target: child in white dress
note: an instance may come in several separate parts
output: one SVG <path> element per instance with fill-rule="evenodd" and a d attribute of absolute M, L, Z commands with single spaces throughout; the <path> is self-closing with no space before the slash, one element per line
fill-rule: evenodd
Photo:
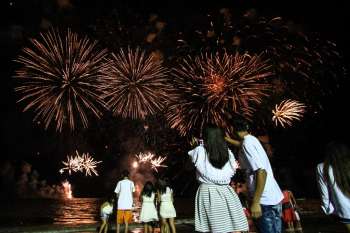
<path fill-rule="evenodd" d="M 166 179 L 158 179 L 157 190 L 158 201 L 160 202 L 160 206 L 161 228 L 161 233 L 165 233 L 168 228 L 168 223 L 169 225 L 172 233 L 176 233 L 175 223 L 174 220 L 176 216 L 176 212 L 173 203 L 173 193 L 172 188 L 168 187 L 168 183 Z"/>
<path fill-rule="evenodd" d="M 152 222 L 157 221 L 158 221 L 158 216 L 157 211 L 155 205 L 155 194 L 153 185 L 151 182 L 147 181 L 145 184 L 140 197 L 140 202 L 141 200 L 142 204 L 140 215 L 140 220 L 144 225 L 144 233 L 152 233 Z"/>

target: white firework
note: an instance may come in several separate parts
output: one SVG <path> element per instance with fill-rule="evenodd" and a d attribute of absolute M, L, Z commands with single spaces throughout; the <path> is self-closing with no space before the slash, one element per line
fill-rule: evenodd
<path fill-rule="evenodd" d="M 151 164 L 152 169 L 153 169 L 158 172 L 158 169 L 156 168 L 163 167 L 167 167 L 166 165 L 162 164 L 165 160 L 168 157 L 164 156 L 166 157 L 162 157 L 160 156 L 156 158 L 151 160 L 150 162 Z"/>
<path fill-rule="evenodd" d="M 300 121 L 304 114 L 306 109 L 306 106 L 302 103 L 298 101 L 289 99 L 281 102 L 280 104 L 276 105 L 274 110 L 272 110 L 272 115 L 273 113 L 272 119 L 276 126 L 280 125 L 284 128 L 293 124 L 293 121 Z"/>
<path fill-rule="evenodd" d="M 97 164 L 101 163 L 103 161 L 96 161 L 88 154 L 90 153 L 83 153 L 81 156 L 77 150 L 76 153 L 74 157 L 72 156 L 67 156 L 67 161 L 65 161 L 61 162 L 66 166 L 59 170 L 59 171 L 62 175 L 66 169 L 67 170 L 70 176 L 72 172 L 84 172 L 85 170 L 85 175 L 88 176 L 92 176 L 92 173 L 98 176 L 98 174 L 96 170 Z"/>
<path fill-rule="evenodd" d="M 140 163 L 146 163 L 151 161 L 155 156 L 155 155 L 149 152 L 147 153 L 140 153 L 134 157 L 138 158 L 137 159 L 139 164 Z"/>
<path fill-rule="evenodd" d="M 162 164 L 165 160 L 168 157 L 164 156 L 165 157 L 160 156 L 156 157 L 156 155 L 149 152 L 147 153 L 140 153 L 137 155 L 135 155 L 138 161 L 134 161 L 138 164 L 148 164 L 152 167 L 151 168 L 158 172 L 158 169 L 156 168 L 163 167 L 167 167 L 166 165 Z M 136 168 L 139 166 L 134 166 L 134 164 L 133 163 L 133 167 Z"/>

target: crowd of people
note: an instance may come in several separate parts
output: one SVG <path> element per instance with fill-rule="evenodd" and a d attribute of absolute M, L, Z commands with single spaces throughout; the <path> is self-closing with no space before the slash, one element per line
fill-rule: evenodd
<path fill-rule="evenodd" d="M 202 140 L 194 139 L 191 144 L 194 148 L 188 152 L 191 161 L 196 170 L 196 175 L 199 185 L 195 199 L 195 232 L 229 233 L 250 232 L 270 233 L 293 232 L 301 233 L 303 231 L 294 194 L 289 190 L 282 191 L 276 180 L 268 157 L 262 145 L 256 137 L 250 134 L 248 122 L 239 118 L 232 123 L 236 134 L 234 138 L 226 135 L 223 129 L 213 125 L 208 125 L 205 129 Z M 337 143 L 330 143 L 325 151 L 326 156 L 324 162 L 317 166 L 317 178 L 320 190 L 322 207 L 325 213 L 334 215 L 350 231 L 350 149 L 345 144 Z M 154 186 L 150 181 L 145 183 L 140 198 L 142 203 L 140 220 L 144 225 L 144 232 L 153 232 L 152 227 L 160 220 L 160 232 L 176 232 L 174 220 L 176 213 L 173 203 L 173 191 L 169 186 L 166 179 L 159 179 Z M 132 205 L 132 194 L 135 190 L 134 184 L 128 177 L 128 172 L 124 171 L 122 180 L 118 182 L 115 192 L 118 198 L 117 209 L 117 233 L 120 229 L 120 224 L 125 224 L 125 232 L 128 232 L 128 225 L 132 219 L 131 211 Z M 102 224 L 99 232 L 107 232 L 108 222 L 108 215 L 112 213 L 113 207 L 113 201 L 108 201 L 101 206 L 101 212 Z M 238 153 L 236 158 L 229 148 L 229 144 L 237 148 Z M 159 215 L 156 207 L 159 206 Z"/>

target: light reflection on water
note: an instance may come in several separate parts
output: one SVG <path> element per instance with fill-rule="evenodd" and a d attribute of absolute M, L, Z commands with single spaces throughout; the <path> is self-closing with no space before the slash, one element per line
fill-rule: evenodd
<path fill-rule="evenodd" d="M 0 200 L 0 226 L 6 227 L 19 226 L 27 226 L 50 225 L 52 224 L 59 225 L 95 224 L 100 222 L 99 209 L 103 200 L 95 198 L 75 198 L 71 199 L 62 200 L 50 199 L 31 199 L 9 200 Z M 177 211 L 177 215 L 183 217 L 193 216 L 192 210 L 194 209 L 194 201 L 190 199 L 183 199 L 175 198 L 175 206 Z M 134 222 L 139 222 L 140 203 L 135 199 L 136 206 L 133 210 L 133 218 Z M 110 222 L 115 222 L 115 216 L 111 216 Z"/>
<path fill-rule="evenodd" d="M 101 202 L 99 199 L 89 198 L 75 198 L 71 199 L 68 199 L 61 203 L 55 208 L 55 212 L 53 218 L 53 224 L 91 224 L 95 223 L 99 221 L 98 217 L 99 215 L 99 207 Z"/>
<path fill-rule="evenodd" d="M 0 200 L 0 203 L 2 207 L 0 213 L 0 226 L 27 226 L 53 224 L 67 225 L 74 224 L 91 224 L 99 222 L 99 207 L 101 203 L 101 199 L 91 198 L 74 198 L 72 199 L 59 200 L 55 199 L 30 199 L 8 200 Z"/>
<path fill-rule="evenodd" d="M 103 200 L 95 198 L 74 198 L 70 199 L 61 200 L 51 199 L 29 199 L 13 200 L 9 201 L 5 200 L 0 200 L 1 207 L 0 216 L 0 226 L 23 226 L 44 225 L 49 224 L 64 225 L 87 224 L 94 224 L 100 222 L 99 209 L 103 201 Z M 133 216 L 134 222 L 139 222 L 140 203 L 136 202 L 137 203 L 133 211 Z M 114 221 L 115 217 L 113 215 L 110 221 Z"/>

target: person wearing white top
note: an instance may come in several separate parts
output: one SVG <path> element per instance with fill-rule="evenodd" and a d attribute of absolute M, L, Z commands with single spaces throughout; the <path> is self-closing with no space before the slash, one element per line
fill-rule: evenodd
<path fill-rule="evenodd" d="M 131 223 L 132 219 L 132 211 L 131 213 L 133 202 L 133 192 L 135 192 L 135 187 L 133 181 L 129 180 L 128 175 L 129 177 L 129 173 L 126 169 L 122 173 L 122 175 L 123 179 L 117 183 L 117 185 L 114 192 L 116 193 L 118 199 L 117 208 L 117 233 L 119 233 L 120 229 L 120 224 L 125 224 L 125 233 L 129 232 L 128 231 L 128 224 Z"/>
<path fill-rule="evenodd" d="M 155 192 L 153 184 L 149 181 L 148 180 L 145 184 L 140 196 L 140 200 L 142 203 L 140 214 L 140 220 L 144 225 L 144 233 L 153 233 L 152 222 L 157 221 L 158 221 L 158 214 L 155 205 Z"/>
<path fill-rule="evenodd" d="M 197 181 L 201 182 L 196 194 L 195 207 L 195 230 L 198 232 L 213 232 L 217 233 L 240 232 L 248 231 L 248 223 L 238 196 L 229 184 L 232 177 L 235 173 L 237 166 L 235 159 L 232 153 L 229 149 L 224 139 L 223 131 L 219 128 L 215 126 L 207 126 L 205 132 L 204 145 L 201 145 L 188 152 L 193 164 L 196 168 Z"/>
<path fill-rule="evenodd" d="M 169 227 L 172 233 L 176 233 L 176 227 L 175 223 L 176 211 L 173 203 L 174 201 L 173 196 L 173 192 L 168 183 L 169 183 L 167 178 L 162 178 L 164 179 L 158 179 L 157 184 L 157 198 L 160 205 L 159 212 L 161 219 L 161 233 L 168 232 Z"/>
<path fill-rule="evenodd" d="M 230 143 L 240 147 L 240 151 L 239 160 L 241 168 L 245 170 L 248 176 L 248 187 L 250 195 L 252 201 L 251 206 L 252 217 L 257 218 L 258 228 L 261 233 L 280 233 L 282 230 L 282 222 L 281 218 L 282 214 L 282 206 L 281 202 L 283 199 L 283 194 L 277 182 L 274 177 L 270 162 L 266 153 L 263 147 L 257 138 L 248 133 L 249 127 L 247 122 L 242 119 L 236 119 L 233 126 L 240 141 L 238 141 L 228 137 L 224 138 Z"/>
<path fill-rule="evenodd" d="M 329 215 L 330 214 L 336 215 L 341 223 L 345 224 L 348 232 L 350 232 L 350 148 L 344 144 L 340 143 L 332 142 L 327 147 L 325 151 L 326 155 L 324 162 L 317 165 L 316 173 L 321 199 L 321 207 L 325 214 Z"/>
<path fill-rule="evenodd" d="M 100 228 L 99 233 L 102 233 L 102 231 L 105 233 L 109 232 L 108 231 L 108 221 L 109 217 L 113 212 L 114 199 L 112 196 L 108 198 L 108 200 L 103 203 L 100 208 L 100 214 L 102 222 Z"/>

